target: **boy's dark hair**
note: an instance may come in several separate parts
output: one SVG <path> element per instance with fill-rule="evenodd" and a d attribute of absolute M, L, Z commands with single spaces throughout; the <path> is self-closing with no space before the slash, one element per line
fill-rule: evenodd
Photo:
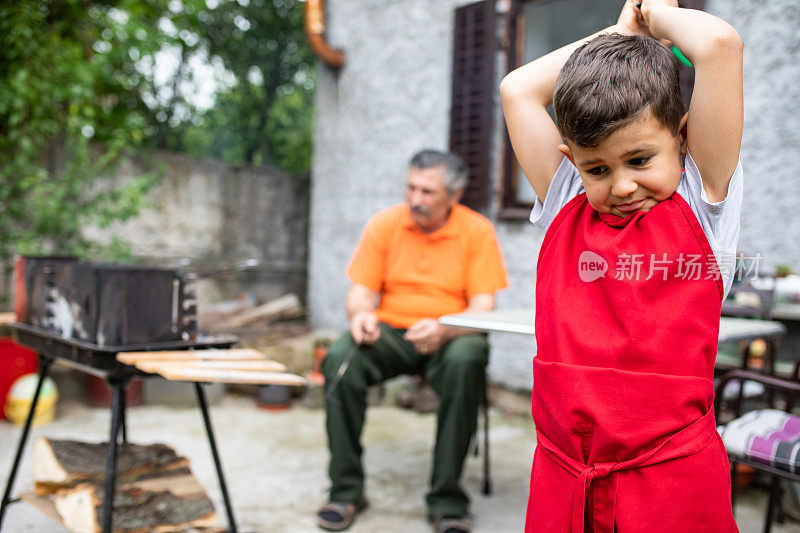
<path fill-rule="evenodd" d="M 678 62 L 665 46 L 651 38 L 640 36 L 626 36 L 618 34 L 600 35 L 577 49 L 569 58 L 560 72 L 554 90 L 554 104 L 557 126 L 563 138 L 581 147 L 596 147 L 618 129 L 636 120 L 648 106 L 657 120 L 675 134 L 685 110 L 680 91 Z"/>

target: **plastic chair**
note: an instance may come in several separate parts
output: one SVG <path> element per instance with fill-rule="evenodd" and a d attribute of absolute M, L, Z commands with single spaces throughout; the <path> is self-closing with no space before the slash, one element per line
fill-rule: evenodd
<path fill-rule="evenodd" d="M 780 510 L 781 478 L 800 483 L 800 458 L 790 450 L 800 442 L 800 416 L 791 413 L 800 388 L 798 378 L 799 362 L 795 367 L 793 379 L 785 379 L 741 369 L 733 370 L 724 375 L 717 386 L 715 397 L 715 412 L 717 417 L 718 429 L 726 448 L 731 467 L 731 498 L 734 509 L 737 493 L 737 463 L 741 463 L 771 476 L 771 486 L 763 532 L 769 533 L 777 507 L 779 511 L 778 522 L 782 521 L 783 514 Z M 782 392 L 786 398 L 782 409 L 764 408 L 741 414 L 741 402 L 735 402 L 734 418 L 724 424 L 719 424 L 722 417 L 723 391 L 726 384 L 735 380 L 743 384 L 748 381 L 754 381 L 775 392 Z"/>

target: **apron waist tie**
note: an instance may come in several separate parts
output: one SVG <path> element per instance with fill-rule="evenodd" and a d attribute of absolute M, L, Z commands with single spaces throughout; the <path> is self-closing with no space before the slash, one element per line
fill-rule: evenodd
<path fill-rule="evenodd" d="M 542 433 L 538 434 L 537 441 L 562 468 L 576 477 L 572 507 L 572 533 L 584 533 L 584 512 L 589 488 L 593 482 L 603 480 L 601 491 L 596 485 L 593 512 L 593 522 L 595 526 L 595 533 L 613 533 L 617 490 L 617 476 L 612 474 L 618 471 L 648 466 L 673 459 L 688 456 L 700 451 L 708 445 L 716 433 L 716 424 L 713 408 L 703 416 L 685 428 L 675 433 L 655 447 L 632 459 L 615 463 L 598 463 L 587 465 L 567 455 Z"/>

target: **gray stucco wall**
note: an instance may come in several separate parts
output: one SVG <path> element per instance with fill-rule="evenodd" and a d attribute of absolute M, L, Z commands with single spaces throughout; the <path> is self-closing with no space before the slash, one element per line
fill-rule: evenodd
<path fill-rule="evenodd" d="M 345 327 L 343 302 L 348 286 L 343 271 L 367 219 L 374 211 L 402 200 L 406 161 L 414 151 L 426 146 L 448 147 L 453 8 L 470 2 L 422 0 L 334 0 L 328 3 L 328 41 L 347 52 L 346 64 L 338 76 L 320 64 L 319 73 L 310 226 L 309 303 L 313 324 L 320 327 Z M 800 217 L 792 214 L 800 195 L 800 180 L 794 175 L 800 161 L 800 137 L 794 116 L 800 100 L 800 4 L 794 0 L 777 0 L 768 4 L 749 0 L 708 0 L 707 10 L 728 20 L 741 32 L 745 43 L 745 131 L 742 158 L 748 178 L 740 249 L 763 254 L 766 264 L 788 263 L 800 269 L 800 247 L 792 241 L 800 231 Z M 498 295 L 498 307 L 533 307 L 536 258 L 544 234 L 527 222 L 496 221 L 496 201 L 486 214 L 494 220 L 510 274 L 511 287 Z M 512 388 L 526 389 L 531 387 L 531 358 L 535 351 L 534 340 L 520 335 L 492 335 L 491 379 Z M 493 148 L 493 189 L 497 189 L 502 118 L 498 101 Z M 498 82 L 505 69 L 504 58 L 498 53 Z"/>
<path fill-rule="evenodd" d="M 348 284 L 344 276 L 344 269 L 365 223 L 372 213 L 403 200 L 407 163 L 412 154 L 424 146 L 444 148 L 448 141 L 452 23 L 454 1 L 398 0 L 349 0 L 327 2 L 328 39 L 333 45 L 344 49 L 347 55 L 345 66 L 337 75 L 322 65 L 318 69 L 317 109 L 312 178 L 308 301 L 314 325 L 327 326 L 345 326 L 344 299 Z"/>
<path fill-rule="evenodd" d="M 750 253 L 760 252 L 768 268 L 777 264 L 790 264 L 796 272 L 800 269 L 800 218 L 797 207 L 800 196 L 800 128 L 797 121 L 800 107 L 800 3 L 796 0 L 782 0 L 767 2 L 748 0 L 707 0 L 707 10 L 730 22 L 741 34 L 744 44 L 744 86 L 745 122 L 741 155 L 745 172 L 746 186 L 743 204 L 742 229 L 739 248 Z"/>

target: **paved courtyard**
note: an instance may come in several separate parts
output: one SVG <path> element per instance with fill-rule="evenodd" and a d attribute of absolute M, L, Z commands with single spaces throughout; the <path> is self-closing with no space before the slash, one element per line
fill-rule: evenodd
<path fill-rule="evenodd" d="M 228 395 L 210 410 L 240 532 L 283 532 L 296 533 L 317 532 L 312 515 L 324 500 L 328 483 L 326 476 L 327 453 L 325 443 L 323 411 L 297 405 L 286 411 L 273 412 L 258 408 L 250 396 Z M 355 533 L 428 532 L 424 503 L 436 417 L 383 406 L 370 408 L 363 441 L 371 507 L 357 521 L 351 530 Z M 476 533 L 522 532 L 529 474 L 535 439 L 530 420 L 520 416 L 508 417 L 494 411 L 491 416 L 491 455 L 495 494 L 489 497 L 480 495 L 481 457 L 469 457 L 463 484 L 473 496 Z M 164 442 L 191 460 L 192 469 L 216 505 L 221 521 L 225 516 L 199 410 L 195 408 L 147 405 L 130 409 L 128 417 L 129 440 L 138 443 Z M 60 403 L 58 419 L 32 431 L 32 439 L 39 435 L 95 441 L 105 440 L 109 423 L 108 410 L 90 408 L 75 400 Z M 26 504 L 14 504 L 8 510 L 3 525 L 3 532 L 58 533 L 62 528 Z M 736 513 L 742 532 L 761 532 L 766 491 L 750 490 L 744 495 Z M 4 487 L 20 429 L 0 420 L 0 480 Z M 26 450 L 14 494 L 32 489 L 30 448 Z M 772 529 L 775 533 L 800 532 L 798 523 L 790 522 Z"/>

